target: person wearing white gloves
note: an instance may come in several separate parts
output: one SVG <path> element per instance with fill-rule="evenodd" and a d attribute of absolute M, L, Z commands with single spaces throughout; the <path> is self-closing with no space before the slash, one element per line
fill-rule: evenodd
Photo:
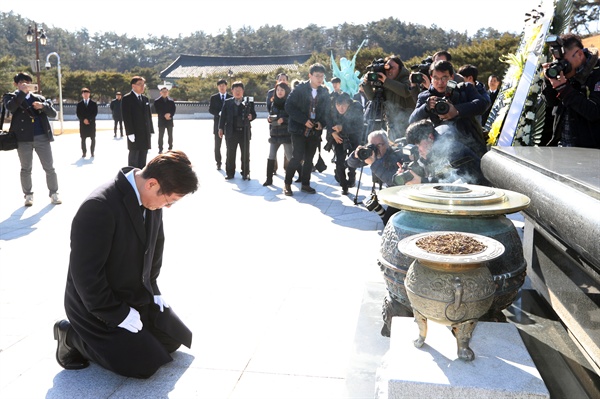
<path fill-rule="evenodd" d="M 123 96 L 121 103 L 122 116 L 127 138 L 127 146 L 129 151 L 128 158 L 128 166 L 131 166 L 142 169 L 146 164 L 148 150 L 151 149 L 151 136 L 154 132 L 151 109 L 148 97 L 144 95 L 146 88 L 145 78 L 140 76 L 134 76 L 131 80 L 132 91 Z"/>
<path fill-rule="evenodd" d="M 71 233 L 71 250 L 64 302 L 67 320 L 60 320 L 54 324 L 54 338 L 58 341 L 56 359 L 64 369 L 79 369 L 87 367 L 92 361 L 109 370 L 128 377 L 147 378 L 154 374 L 158 368 L 172 360 L 170 354 L 183 345 L 191 347 L 192 333 L 172 310 L 163 297 L 157 283 L 162 264 L 164 240 L 162 208 L 171 206 L 184 196 L 198 190 L 198 179 L 187 156 L 182 151 L 169 151 L 155 157 L 142 169 L 127 167 L 121 169 L 114 180 L 99 187 L 84 201 L 73 219 Z"/>

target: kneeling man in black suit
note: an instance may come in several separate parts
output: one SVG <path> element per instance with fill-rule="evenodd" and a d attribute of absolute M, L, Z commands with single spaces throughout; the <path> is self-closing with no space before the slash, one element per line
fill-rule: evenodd
<path fill-rule="evenodd" d="M 197 190 L 198 179 L 187 156 L 182 151 L 169 151 L 155 157 L 142 169 L 127 167 L 121 169 L 114 180 L 96 189 L 83 203 L 73 219 L 71 234 L 71 250 L 64 302 L 68 320 L 58 321 L 54 326 L 54 337 L 58 342 L 56 357 L 59 364 L 66 369 L 80 369 L 88 366 L 90 360 L 109 370 L 127 377 L 148 378 L 162 366 L 172 360 L 170 354 L 183 345 L 191 347 L 192 334 L 165 301 L 157 284 L 162 262 L 164 238 L 161 208 L 171 206 L 184 196 Z"/>

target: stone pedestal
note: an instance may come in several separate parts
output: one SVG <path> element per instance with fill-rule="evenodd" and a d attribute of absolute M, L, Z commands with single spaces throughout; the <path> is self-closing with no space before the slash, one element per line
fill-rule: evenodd
<path fill-rule="evenodd" d="M 550 398 L 549 393 L 522 340 L 515 325 L 506 323 L 479 322 L 473 334 L 471 346 L 477 355 L 472 362 L 466 362 L 458 358 L 456 351 L 456 341 L 448 327 L 437 323 L 429 323 L 427 338 L 424 347 L 416 348 L 412 342 L 418 337 L 419 330 L 413 318 L 403 317 L 393 317 L 390 348 L 384 357 L 377 374 L 376 398 L 380 399 L 421 398 L 463 398 L 468 397 L 501 399 L 502 398 L 526 399 L 533 398 Z"/>

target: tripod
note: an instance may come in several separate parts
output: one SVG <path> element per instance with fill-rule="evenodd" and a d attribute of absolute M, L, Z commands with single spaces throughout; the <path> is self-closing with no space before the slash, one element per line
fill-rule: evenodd
<path fill-rule="evenodd" d="M 367 141 L 368 134 L 373 131 L 382 129 L 384 125 L 384 112 L 383 108 L 384 98 L 383 87 L 377 87 L 374 94 L 373 100 L 369 103 L 367 112 L 365 116 L 364 129 L 360 144 L 364 145 Z M 354 197 L 354 204 L 358 206 L 358 196 L 363 172 L 364 164 L 360 170 L 359 178 L 356 184 L 356 193 Z M 372 192 L 375 188 L 375 185 L 378 180 L 380 189 L 381 189 L 383 183 L 374 177 L 373 178 L 373 185 Z"/>

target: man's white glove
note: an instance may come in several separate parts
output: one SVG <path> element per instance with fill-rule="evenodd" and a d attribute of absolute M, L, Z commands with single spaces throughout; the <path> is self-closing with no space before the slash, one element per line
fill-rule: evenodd
<path fill-rule="evenodd" d="M 131 135 L 127 135 L 128 138 L 131 142 L 135 142 L 135 135 L 133 134 L 129 134 Z"/>
<path fill-rule="evenodd" d="M 142 329 L 143 325 L 142 321 L 141 321 L 139 312 L 135 308 L 130 308 L 129 314 L 127 316 L 118 326 L 119 327 L 127 330 L 133 333 L 137 333 Z"/>
<path fill-rule="evenodd" d="M 154 295 L 154 301 L 159 307 L 161 312 L 165 311 L 164 310 L 164 308 L 169 308 L 169 306 L 166 301 L 165 301 L 161 295 Z"/>

